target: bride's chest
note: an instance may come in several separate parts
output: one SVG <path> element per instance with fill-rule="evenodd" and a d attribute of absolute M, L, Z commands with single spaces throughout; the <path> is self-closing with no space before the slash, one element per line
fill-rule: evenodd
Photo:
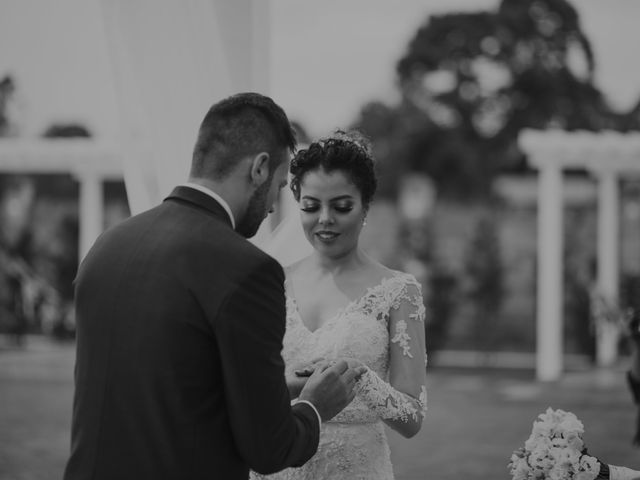
<path fill-rule="evenodd" d="M 315 357 L 333 358 L 340 357 L 347 357 L 356 358 L 371 366 L 379 364 L 388 356 L 389 335 L 388 330 L 388 320 L 385 314 L 370 311 L 361 305 L 351 304 L 328 318 L 324 318 L 320 325 L 315 329 L 304 323 L 295 302 L 289 302 L 287 313 L 287 329 L 284 341 L 284 355 L 288 361 L 301 361 Z"/>
<path fill-rule="evenodd" d="M 323 328 L 325 324 L 331 323 L 339 314 L 343 314 L 346 309 L 352 302 L 346 300 L 344 296 L 334 295 L 331 296 L 320 290 L 314 295 L 306 295 L 301 297 L 297 297 L 295 301 L 295 312 L 287 312 L 291 315 L 297 314 L 307 330 L 314 331 L 319 330 Z"/>

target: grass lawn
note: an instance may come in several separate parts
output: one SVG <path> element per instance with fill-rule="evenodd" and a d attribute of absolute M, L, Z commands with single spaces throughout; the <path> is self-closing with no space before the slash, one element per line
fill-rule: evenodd
<path fill-rule="evenodd" d="M 509 479 L 507 464 L 512 450 L 522 445 L 530 433 L 533 420 L 549 406 L 574 412 L 586 426 L 585 439 L 591 453 L 606 462 L 640 469 L 640 451 L 629 444 L 635 427 L 635 411 L 624 382 L 623 370 L 570 372 L 559 383 L 539 384 L 533 381 L 532 371 L 517 371 L 432 368 L 429 372 L 429 412 L 421 432 L 412 439 L 404 439 L 393 432 L 389 433 L 397 480 L 433 479 L 438 480 L 486 480 Z M 24 351 L 0 346 L 0 480 L 55 480 L 61 478 L 69 447 L 69 431 L 73 385 L 73 345 L 51 345 L 41 340 L 31 340 Z"/>

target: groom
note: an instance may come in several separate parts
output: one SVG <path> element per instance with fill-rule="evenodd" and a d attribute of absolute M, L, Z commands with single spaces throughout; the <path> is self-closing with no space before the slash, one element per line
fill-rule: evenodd
<path fill-rule="evenodd" d="M 194 150 L 189 183 L 177 187 L 161 205 L 125 221 L 101 235 L 82 263 L 75 282 L 77 326 L 77 350 L 71 455 L 65 470 L 64 480 L 247 479 L 249 468 L 264 474 L 305 463 L 317 450 L 320 422 L 330 419 L 352 401 L 354 380 L 363 372 L 348 368 L 345 362 L 316 369 L 304 386 L 296 402 L 291 406 L 281 353 L 285 324 L 284 274 L 280 264 L 244 239 L 254 235 L 286 182 L 289 159 L 296 141 L 284 111 L 268 97 L 250 93 L 235 95 L 212 106 L 202 122 Z"/>

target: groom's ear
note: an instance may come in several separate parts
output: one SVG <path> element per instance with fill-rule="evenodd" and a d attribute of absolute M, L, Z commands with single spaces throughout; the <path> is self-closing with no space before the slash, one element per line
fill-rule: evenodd
<path fill-rule="evenodd" d="M 250 179 L 252 184 L 259 186 L 263 184 L 269 177 L 269 161 L 270 157 L 267 152 L 261 152 L 254 156 L 251 162 L 250 167 Z"/>

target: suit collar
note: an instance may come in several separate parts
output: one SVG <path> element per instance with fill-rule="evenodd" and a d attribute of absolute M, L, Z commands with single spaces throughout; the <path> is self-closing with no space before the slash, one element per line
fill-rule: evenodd
<path fill-rule="evenodd" d="M 225 222 L 233 229 L 233 221 L 230 214 L 221 203 L 212 196 L 204 192 L 185 185 L 181 185 L 176 187 L 175 187 L 169 196 L 164 199 L 166 200 L 179 200 L 193 204 L 208 211 Z"/>
<path fill-rule="evenodd" d="M 219 203 L 225 210 L 231 220 L 232 227 L 235 229 L 236 225 L 235 218 L 231 209 L 229 205 L 221 195 L 207 187 L 196 183 L 188 182 L 179 186 L 184 186 L 189 187 L 202 192 L 211 197 Z"/>

